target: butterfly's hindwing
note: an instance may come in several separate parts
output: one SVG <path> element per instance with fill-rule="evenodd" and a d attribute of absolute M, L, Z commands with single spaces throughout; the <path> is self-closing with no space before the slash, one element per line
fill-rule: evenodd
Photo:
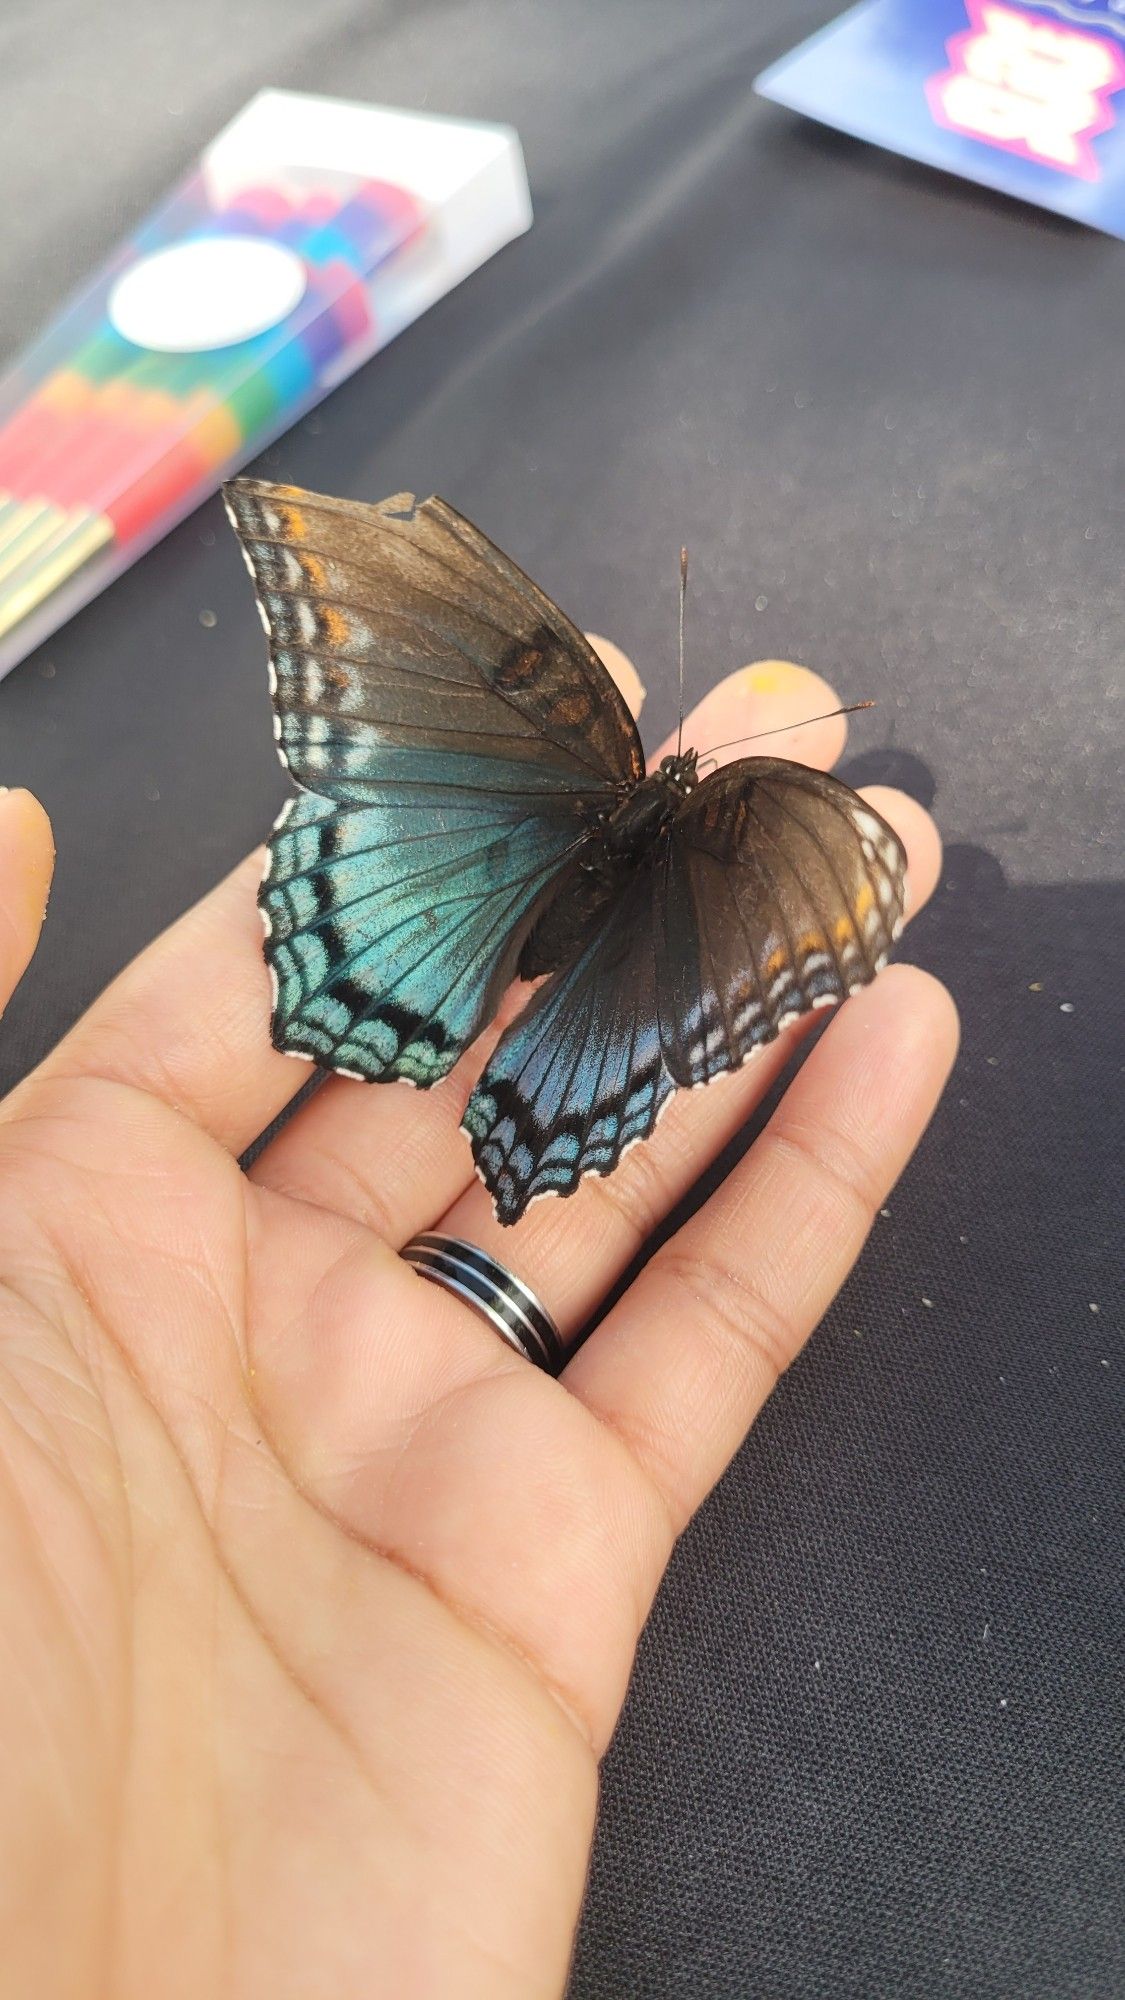
<path fill-rule="evenodd" d="M 529 815 L 513 821 L 478 796 L 451 809 L 431 797 L 349 809 L 304 793 L 287 808 L 275 831 L 259 899 L 267 924 L 267 957 L 276 978 L 274 1037 L 277 1047 L 371 1081 L 398 1076 L 425 1088 L 445 1074 L 493 1011 L 515 970 L 515 960 L 539 901 L 558 868 L 569 829 Z"/>
<path fill-rule="evenodd" d="M 743 759 L 713 774 L 688 797 L 670 831 L 665 893 L 656 900 L 657 975 L 664 1059 L 677 1084 L 691 1085 L 740 1065 L 751 1051 L 808 1010 L 833 1003 L 870 981 L 888 956 L 904 916 L 905 856 L 895 833 L 877 813 L 835 778 L 783 759 Z"/>
<path fill-rule="evenodd" d="M 650 869 L 645 868 L 625 885 L 619 903 L 606 913 L 574 964 L 550 977 L 500 1040 L 467 1106 L 463 1123 L 470 1136 L 479 1173 L 493 1196 L 499 1221 L 511 1224 L 540 1194 L 570 1194 L 586 1174 L 608 1175 L 629 1145 L 648 1136 L 673 1086 L 662 1059 L 656 1013 Z"/>

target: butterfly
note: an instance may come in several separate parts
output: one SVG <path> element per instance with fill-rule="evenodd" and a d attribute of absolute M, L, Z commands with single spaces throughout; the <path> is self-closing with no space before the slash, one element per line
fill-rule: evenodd
<path fill-rule="evenodd" d="M 586 638 L 510 559 L 443 500 L 402 494 L 372 506 L 244 478 L 224 488 L 268 636 L 276 745 L 298 788 L 274 826 L 259 898 L 274 989 L 273 1044 L 346 1076 L 429 1087 L 448 1074 L 516 978 L 542 981 L 496 1044 L 463 1113 L 474 1159 L 502 1224 L 514 1223 L 540 1194 L 572 1195 L 585 1174 L 609 1175 L 630 1145 L 648 1137 L 671 1094 L 733 1070 L 805 1011 L 835 1003 L 876 976 L 902 926 L 906 857 L 894 832 L 874 809 L 832 776 L 774 757 L 741 758 L 700 779 L 694 749 L 667 756 L 648 776 L 637 728 L 621 694 Z"/>

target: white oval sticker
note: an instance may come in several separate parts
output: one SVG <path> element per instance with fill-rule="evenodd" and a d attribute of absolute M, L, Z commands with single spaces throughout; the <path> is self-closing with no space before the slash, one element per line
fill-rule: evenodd
<path fill-rule="evenodd" d="M 136 345 L 163 352 L 193 352 L 225 347 L 246 340 L 283 320 L 298 305 L 307 285 L 305 265 L 290 247 L 250 236 L 198 236 L 150 255 L 123 274 L 113 287 L 107 308 L 110 321 L 123 337 Z"/>

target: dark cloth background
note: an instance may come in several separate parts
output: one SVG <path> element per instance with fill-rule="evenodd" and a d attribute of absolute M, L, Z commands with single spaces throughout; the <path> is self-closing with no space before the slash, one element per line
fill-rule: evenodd
<path fill-rule="evenodd" d="M 1112 1996 L 1125 1990 L 1121 1886 L 1121 1127 L 1122 841 L 1120 823 L 1124 246 L 807 126 L 752 97 L 753 74 L 825 17 L 775 0 L 317 0 L 117 0 L 114 9 L 46 0 L 0 20 L 0 143 L 5 191 L 3 341 L 13 352 L 262 82 L 513 121 L 524 138 L 537 224 L 265 456 L 268 474 L 355 497 L 436 488 L 485 526 L 576 618 L 627 647 L 650 687 L 649 741 L 673 720 L 676 550 L 692 544 L 691 688 L 755 657 L 798 657 L 879 708 L 855 723 L 847 776 L 901 782 L 932 804 L 949 845 L 946 884 L 904 948 L 950 983 L 964 1014 L 964 1051 L 944 1104 L 847 1289 L 675 1556 L 610 1757 L 574 1997 Z M 239 556 L 213 501 L 0 687 L 0 781 L 34 786 L 53 813 L 58 881 L 40 954 L 0 1038 L 8 1082 L 32 1063 L 125 960 L 266 832 L 285 789 L 271 744 L 261 635 Z"/>

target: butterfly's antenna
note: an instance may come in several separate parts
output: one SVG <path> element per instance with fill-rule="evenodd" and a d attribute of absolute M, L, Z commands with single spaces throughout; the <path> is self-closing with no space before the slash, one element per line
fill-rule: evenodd
<path fill-rule="evenodd" d="M 681 755 L 684 720 L 684 615 L 688 570 L 688 552 L 686 547 L 681 547 L 680 556 L 679 621 L 679 641 L 678 646 L 679 668 L 679 716 L 677 742 L 677 756 Z"/>
<path fill-rule="evenodd" d="M 712 746 L 700 755 L 710 756 L 717 751 L 779 733 L 786 733 L 822 721 L 876 707 L 875 701 L 867 700 L 845 706 L 811 717 L 804 718 L 799 722 L 778 726 Z"/>

